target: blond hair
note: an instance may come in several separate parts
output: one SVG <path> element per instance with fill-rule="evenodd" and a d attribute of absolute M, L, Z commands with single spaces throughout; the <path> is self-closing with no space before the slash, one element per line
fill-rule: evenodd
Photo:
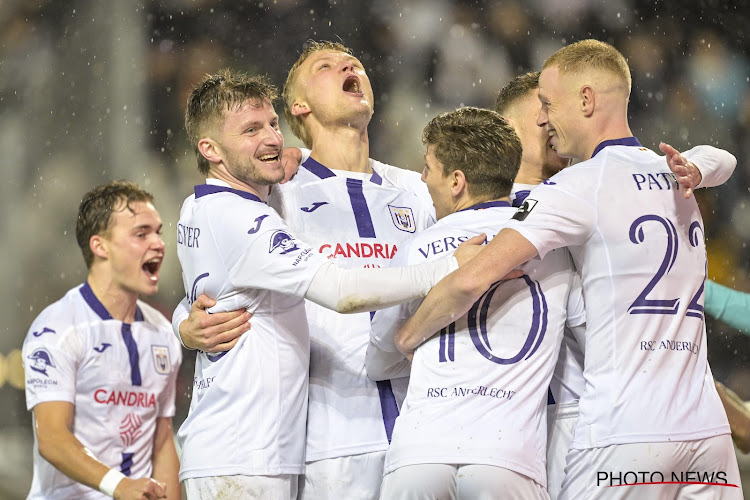
<path fill-rule="evenodd" d="M 591 69 L 603 71 L 614 75 L 626 84 L 628 96 L 630 94 L 632 82 L 629 66 L 623 55 L 616 49 L 607 43 L 592 39 L 587 39 L 562 47 L 545 61 L 543 68 L 557 67 L 561 73 L 572 74 L 579 73 Z"/>
<path fill-rule="evenodd" d="M 301 118 L 292 114 L 292 108 L 296 95 L 296 87 L 299 68 L 308 57 L 317 52 L 326 50 L 330 51 L 341 52 L 352 55 L 352 50 L 340 43 L 327 41 L 319 42 L 308 40 L 304 45 L 302 53 L 289 71 L 282 93 L 282 98 L 284 102 L 284 116 L 287 123 L 296 137 L 303 141 L 307 148 L 312 148 L 312 140 L 305 129 Z"/>

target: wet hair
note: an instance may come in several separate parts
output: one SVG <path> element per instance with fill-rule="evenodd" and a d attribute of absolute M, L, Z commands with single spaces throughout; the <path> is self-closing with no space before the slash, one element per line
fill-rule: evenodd
<path fill-rule="evenodd" d="M 495 98 L 494 110 L 502 115 L 506 115 L 508 111 L 517 101 L 526 97 L 532 92 L 538 89 L 540 72 L 529 72 L 515 77 L 500 90 Z"/>
<path fill-rule="evenodd" d="M 464 107 L 451 112 L 441 113 L 430 121 L 423 131 L 422 141 L 425 146 L 434 145 L 434 156 L 443 164 L 444 176 L 461 169 L 466 178 L 470 195 L 479 199 L 495 199 L 508 196 L 520 166 L 522 150 L 521 143 L 512 125 L 495 111 L 472 107 Z"/>
<path fill-rule="evenodd" d="M 305 129 L 301 118 L 292 114 L 292 109 L 296 96 L 296 87 L 299 68 L 304 62 L 308 58 L 313 54 L 320 51 L 331 51 L 340 52 L 352 55 L 352 50 L 340 43 L 327 41 L 318 42 L 313 40 L 308 40 L 303 47 L 303 51 L 290 70 L 283 88 L 282 97 L 284 104 L 284 116 L 287 123 L 290 127 L 293 134 L 303 142 L 307 148 L 312 148 L 312 140 Z"/>
<path fill-rule="evenodd" d="M 83 255 L 84 261 L 89 269 L 93 263 L 94 257 L 90 247 L 90 238 L 95 235 L 106 235 L 109 230 L 113 212 L 118 212 L 127 209 L 133 212 L 131 204 L 137 202 L 153 202 L 153 195 L 132 182 L 123 180 L 117 180 L 95 187 L 84 195 L 79 207 L 76 225 L 76 238 Z"/>
<path fill-rule="evenodd" d="M 566 46 L 560 49 L 545 61 L 543 68 L 558 67 L 561 73 L 577 73 L 592 69 L 604 71 L 614 75 L 626 84 L 627 94 L 630 94 L 632 82 L 629 67 L 625 58 L 617 49 L 607 43 L 592 39 L 586 39 Z"/>
<path fill-rule="evenodd" d="M 209 161 L 198 151 L 198 143 L 211 127 L 219 126 L 226 111 L 238 109 L 247 102 L 261 103 L 265 101 L 272 103 L 278 96 L 278 90 L 263 76 L 251 76 L 226 68 L 214 74 L 207 75 L 192 88 L 188 97 L 185 119 L 185 126 L 188 137 L 196 155 L 199 172 L 205 175 L 209 170 Z"/>

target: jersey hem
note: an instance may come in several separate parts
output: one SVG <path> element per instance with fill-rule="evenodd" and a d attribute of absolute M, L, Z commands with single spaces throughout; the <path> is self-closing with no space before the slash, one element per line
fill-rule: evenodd
<path fill-rule="evenodd" d="M 681 441 L 693 441 L 715 437 L 720 435 L 731 434 L 730 425 L 722 425 L 715 428 L 686 433 L 660 434 L 635 434 L 613 435 L 607 438 L 593 441 L 589 446 L 574 439 L 570 444 L 570 448 L 578 450 L 596 448 L 600 448 L 613 445 L 639 443 Z"/>
<path fill-rule="evenodd" d="M 322 460 L 345 457 L 389 450 L 388 449 L 388 442 L 383 443 L 375 443 L 365 447 L 360 445 L 356 447 L 339 448 L 332 450 L 328 449 L 328 453 L 322 453 L 318 454 L 307 451 L 306 463 L 316 462 Z"/>
<path fill-rule="evenodd" d="M 289 465 L 270 468 L 256 469 L 240 466 L 232 466 L 218 467 L 214 466 L 203 468 L 195 468 L 179 472 L 179 481 L 181 482 L 187 479 L 192 479 L 206 477 L 228 476 L 233 475 L 258 476 L 269 476 L 285 474 L 300 475 L 304 473 L 304 465 Z"/>

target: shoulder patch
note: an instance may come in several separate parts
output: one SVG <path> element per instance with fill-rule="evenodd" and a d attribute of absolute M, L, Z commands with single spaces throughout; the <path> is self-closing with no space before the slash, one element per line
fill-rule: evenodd
<path fill-rule="evenodd" d="M 525 220 L 528 215 L 533 209 L 537 203 L 537 200 L 526 198 L 523 203 L 511 219 L 521 221 Z"/>
<path fill-rule="evenodd" d="M 277 230 L 272 234 L 270 244 L 269 253 L 272 253 L 278 249 L 281 249 L 280 256 L 294 251 L 299 250 L 299 249 L 293 237 L 286 232 L 281 230 Z"/>
<path fill-rule="evenodd" d="M 52 356 L 45 348 L 37 348 L 26 358 L 32 361 L 29 367 L 32 370 L 42 374 L 48 378 L 47 368 L 55 368 L 56 366 L 53 361 Z"/>

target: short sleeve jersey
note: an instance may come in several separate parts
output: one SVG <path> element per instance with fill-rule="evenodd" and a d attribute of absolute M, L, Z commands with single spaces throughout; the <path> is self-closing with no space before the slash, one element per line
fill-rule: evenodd
<path fill-rule="evenodd" d="M 74 404 L 73 434 L 102 463 L 131 477 L 150 477 L 152 470 L 153 441 L 157 418 L 174 416 L 175 381 L 181 360 L 181 346 L 172 334 L 170 324 L 163 315 L 147 304 L 137 301 L 136 320 L 130 324 L 114 320 L 87 283 L 69 291 L 58 301 L 45 308 L 31 325 L 23 346 L 23 358 L 26 380 L 26 402 L 29 410 L 45 402 L 62 401 Z M 99 492 L 69 478 L 39 455 L 35 434 L 33 478 L 29 498 L 107 498 Z"/>
<path fill-rule="evenodd" d="M 633 137 L 601 143 L 591 160 L 566 168 L 532 192 L 509 224 L 535 246 L 541 257 L 554 248 L 567 246 L 581 274 L 586 310 L 584 392 L 580 401 L 580 413 L 572 447 L 579 449 L 624 443 L 698 439 L 729 433 L 728 423 L 714 386 L 706 355 L 703 297 L 706 263 L 703 223 L 695 198 L 685 199 L 663 157 L 645 148 Z"/>
<path fill-rule="evenodd" d="M 336 261 L 336 265 L 345 268 L 390 266 L 405 241 L 434 222 L 430 210 L 415 196 L 402 189 L 398 189 L 382 178 L 376 169 L 372 175 L 330 169 L 312 159 L 307 159 L 291 182 L 275 187 L 270 202 L 299 237 L 310 243 L 319 256 Z M 406 380 L 374 382 L 367 377 L 364 367 L 370 328 L 370 313 L 341 315 L 308 301 L 306 307 L 311 339 L 310 382 L 306 453 L 308 462 L 385 450 L 388 446 L 391 430 L 398 412 L 396 398 L 400 389 L 405 394 Z"/>
<path fill-rule="evenodd" d="M 253 314 L 251 334 L 243 335 L 231 351 L 215 355 L 197 352 L 191 411 L 177 434 L 182 447 L 181 479 L 211 476 L 299 474 L 303 472 L 308 383 L 309 339 L 303 298 L 313 278 L 325 260 L 294 235 L 275 211 L 250 193 L 233 189 L 221 181 L 209 179 L 207 184 L 196 186 L 195 193 L 184 201 L 178 225 L 178 256 L 182 267 L 185 290 L 190 303 L 202 293 L 217 299 L 213 312 L 246 308 Z"/>
<path fill-rule="evenodd" d="M 575 277 L 572 261 L 567 251 L 552 251 L 545 259 L 528 262 L 523 268 L 525 274 L 522 278 L 495 283 L 474 305 L 467 314 L 449 325 L 415 350 L 407 396 L 394 429 L 393 439 L 386 456 L 385 473 L 409 465 L 426 463 L 481 464 L 503 467 L 530 477 L 542 485 L 546 484 L 544 464 L 546 453 L 546 407 L 548 388 L 557 358 L 567 314 L 568 299 Z M 491 239 L 516 211 L 506 202 L 487 202 L 446 216 L 435 225 L 416 237 L 404 248 L 406 263 L 415 264 L 439 258 L 453 252 L 462 241 L 483 232 Z M 391 350 L 393 330 L 419 306 L 418 302 L 376 312 L 373 321 L 373 342 L 384 350 Z"/>

